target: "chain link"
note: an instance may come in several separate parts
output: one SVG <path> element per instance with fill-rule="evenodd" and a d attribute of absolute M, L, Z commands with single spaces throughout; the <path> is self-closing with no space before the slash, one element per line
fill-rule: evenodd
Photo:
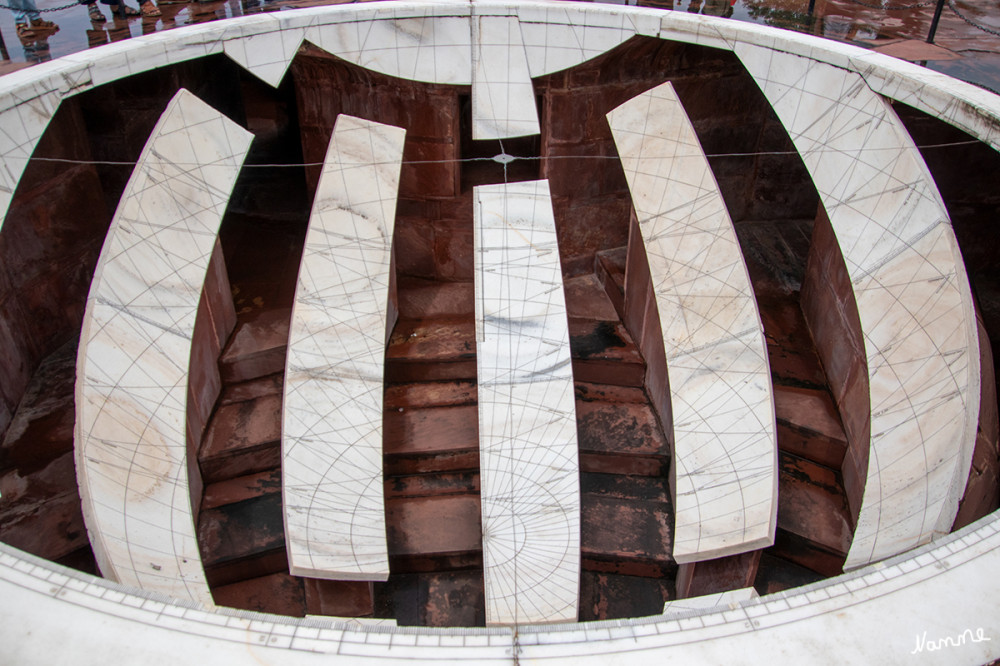
<path fill-rule="evenodd" d="M 956 15 L 968 24 L 978 29 L 993 35 L 996 36 L 1000 36 L 1000 31 L 981 25 L 969 18 L 960 11 L 959 10 L 954 0 L 948 0 L 949 7 Z"/>
<path fill-rule="evenodd" d="M 874 9 L 890 11 L 916 9 L 926 7 L 935 4 L 934 0 L 932 0 L 906 5 L 884 5 L 865 2 L 864 0 L 850 0 L 852 3 Z"/>
<path fill-rule="evenodd" d="M 16 12 L 36 12 L 43 13 L 60 11 L 81 5 L 78 1 L 73 3 L 53 8 L 40 9 L 34 10 L 27 10 L 22 7 L 16 7 L 3 4 L 0 4 L 0 9 L 7 9 Z"/>

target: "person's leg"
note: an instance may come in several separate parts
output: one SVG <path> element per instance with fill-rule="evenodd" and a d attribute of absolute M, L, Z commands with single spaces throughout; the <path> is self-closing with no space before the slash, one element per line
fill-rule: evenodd
<path fill-rule="evenodd" d="M 19 25 L 22 24 L 27 24 L 29 20 L 39 19 L 40 15 L 34 0 L 11 0 L 11 6 L 17 9 L 15 13 L 15 23 Z"/>

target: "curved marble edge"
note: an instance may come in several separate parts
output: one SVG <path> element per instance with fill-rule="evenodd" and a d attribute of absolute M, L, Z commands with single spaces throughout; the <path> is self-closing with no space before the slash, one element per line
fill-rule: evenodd
<path fill-rule="evenodd" d="M 404 0 L 397 2 L 370 2 L 309 8 L 276 14 L 265 14 L 197 25 L 142 36 L 86 50 L 0 77 L 0 217 L 5 218 L 14 189 L 38 141 L 62 99 L 110 81 L 174 63 L 223 52 L 268 82 L 279 81 L 289 63 L 254 60 L 256 54 L 235 42 L 260 40 L 273 45 L 275 40 L 264 36 L 275 31 L 294 31 L 291 40 L 281 37 L 282 52 L 293 56 L 300 42 L 295 31 L 302 31 L 304 40 L 321 27 L 372 20 L 392 20 L 450 16 L 467 17 L 475 14 L 517 15 L 532 78 L 579 62 L 558 58 L 549 65 L 537 55 L 545 34 L 538 26 L 555 20 L 561 26 L 591 26 L 620 31 L 619 37 L 597 42 L 592 48 L 609 48 L 635 34 L 731 50 L 739 41 L 801 55 L 859 72 L 876 92 L 934 115 L 1000 150 L 1000 97 L 972 85 L 895 58 L 813 36 L 737 21 L 656 9 L 564 2 L 526 2 L 518 4 L 493 0 L 412 2 Z M 588 48 L 580 51 L 589 58 L 600 54 Z"/>
<path fill-rule="evenodd" d="M 214 664 L 245 664 L 249 655 L 274 666 L 328 663 L 335 654 L 339 663 L 385 663 L 401 661 L 510 663 L 515 648 L 520 659 L 556 664 L 613 663 L 662 662 L 673 657 L 683 663 L 783 663 L 794 655 L 814 663 L 982 664 L 1000 656 L 1000 625 L 994 601 L 1000 591 L 1000 515 L 994 513 L 933 544 L 852 573 L 788 591 L 741 602 L 737 607 L 624 620 L 517 627 L 516 640 L 513 628 L 474 628 L 360 627 L 336 620 L 302 619 L 221 608 L 212 611 L 80 573 L 0 544 L 0 640 L 14 663 L 30 666 L 64 663 L 104 666 L 113 655 L 120 663 L 177 664 L 195 654 Z"/>
<path fill-rule="evenodd" d="M 253 136 L 183 88 L 172 98 L 150 135 L 124 191 L 104 243 L 87 300 L 78 353 L 74 450 L 82 508 L 93 551 L 103 574 L 112 579 L 213 605 L 212 597 L 202 567 L 188 485 L 186 413 L 189 362 L 197 311 L 207 270 L 228 200 Z"/>
<path fill-rule="evenodd" d="M 383 486 L 382 432 L 384 360 L 391 249 L 405 129 L 341 114 L 336 120 L 312 208 L 299 270 L 288 340 L 282 415 L 282 501 L 288 558 L 291 574 L 341 580 L 387 580 L 389 573 Z"/>
<path fill-rule="evenodd" d="M 673 412 L 673 461 L 671 473 L 675 525 L 672 556 L 680 564 L 732 555 L 773 545 L 777 521 L 778 470 L 774 399 L 763 326 L 737 236 L 715 177 L 688 116 L 669 81 L 621 104 L 606 115 L 628 184 L 645 250 L 662 333 Z"/>

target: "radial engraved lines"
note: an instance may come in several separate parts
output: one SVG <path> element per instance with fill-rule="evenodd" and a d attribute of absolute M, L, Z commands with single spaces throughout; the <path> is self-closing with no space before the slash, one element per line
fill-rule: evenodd
<path fill-rule="evenodd" d="M 618 106 L 608 117 L 631 192 L 650 268 L 665 348 L 674 422 L 674 506 L 676 514 L 673 555 L 678 562 L 704 560 L 772 545 L 776 525 L 777 461 L 773 399 L 764 338 L 757 306 L 730 218 L 701 146 L 669 82 Z"/>
<path fill-rule="evenodd" d="M 576 620 L 579 598 L 580 544 L 580 500 L 577 434 L 567 318 L 553 213 L 547 181 L 475 187 L 475 232 L 477 348 L 480 431 L 483 545 L 487 624 L 502 625 Z"/>
<path fill-rule="evenodd" d="M 534 93 L 517 18 L 512 16 L 487 16 L 473 16 L 475 66 L 472 91 L 473 121 L 473 140 L 498 139 L 538 134 L 540 130 Z"/>
<path fill-rule="evenodd" d="M 427 10 L 428 17 L 401 16 L 394 18 L 392 12 L 413 13 L 413 7 L 386 8 L 385 17 L 369 21 L 355 21 L 309 27 L 304 38 L 330 53 L 367 69 L 406 79 L 433 83 L 470 85 L 472 77 L 472 38 L 469 20 L 470 5 L 455 4 L 446 16 L 433 16 L 433 10 Z"/>
<path fill-rule="evenodd" d="M 123 195 L 106 238 L 87 303 L 78 361 L 76 416 L 76 463 L 85 520 L 102 573 L 113 580 L 212 606 L 212 598 L 204 576 L 193 522 L 186 461 L 186 395 L 192 335 L 206 271 L 229 196 L 253 136 L 183 89 L 172 99 L 145 147 Z"/>
<path fill-rule="evenodd" d="M 845 568 L 853 568 L 903 552 L 950 531 L 969 472 L 979 411 L 979 349 L 971 295 L 954 234 L 936 188 L 911 139 L 886 102 L 867 87 L 860 75 L 801 57 L 741 44 L 735 50 L 774 107 L 811 174 L 829 216 L 851 278 L 865 342 L 870 386 L 871 436 L 868 474 L 858 523 Z"/>
<path fill-rule="evenodd" d="M 290 330 L 286 371 L 282 446 L 285 525 L 290 571 L 296 575 L 349 580 L 385 580 L 389 573 L 384 510 L 382 457 L 383 373 L 391 244 L 405 130 L 340 114 L 337 120 L 314 202 L 302 258 Z"/>

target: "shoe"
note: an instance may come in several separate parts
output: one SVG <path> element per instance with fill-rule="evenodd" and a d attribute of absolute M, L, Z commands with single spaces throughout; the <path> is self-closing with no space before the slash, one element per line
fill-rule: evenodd
<path fill-rule="evenodd" d="M 139 10 L 127 5 L 123 2 L 120 2 L 114 10 L 117 15 L 121 17 L 138 17 L 143 15 Z"/>
<path fill-rule="evenodd" d="M 89 19 L 94 22 L 101 23 L 106 22 L 106 18 L 97 6 L 96 4 L 91 4 L 88 10 Z"/>
<path fill-rule="evenodd" d="M 17 23 L 16 28 L 17 36 L 23 40 L 30 40 L 35 38 L 36 34 L 27 23 Z"/>
<path fill-rule="evenodd" d="M 140 8 L 142 16 L 147 18 L 158 17 L 163 14 L 151 0 L 146 0 L 140 4 Z"/>
<path fill-rule="evenodd" d="M 31 19 L 30 24 L 31 29 L 44 29 L 42 30 L 58 29 L 58 25 L 51 21 L 49 21 L 39 18 L 35 19 Z"/>

